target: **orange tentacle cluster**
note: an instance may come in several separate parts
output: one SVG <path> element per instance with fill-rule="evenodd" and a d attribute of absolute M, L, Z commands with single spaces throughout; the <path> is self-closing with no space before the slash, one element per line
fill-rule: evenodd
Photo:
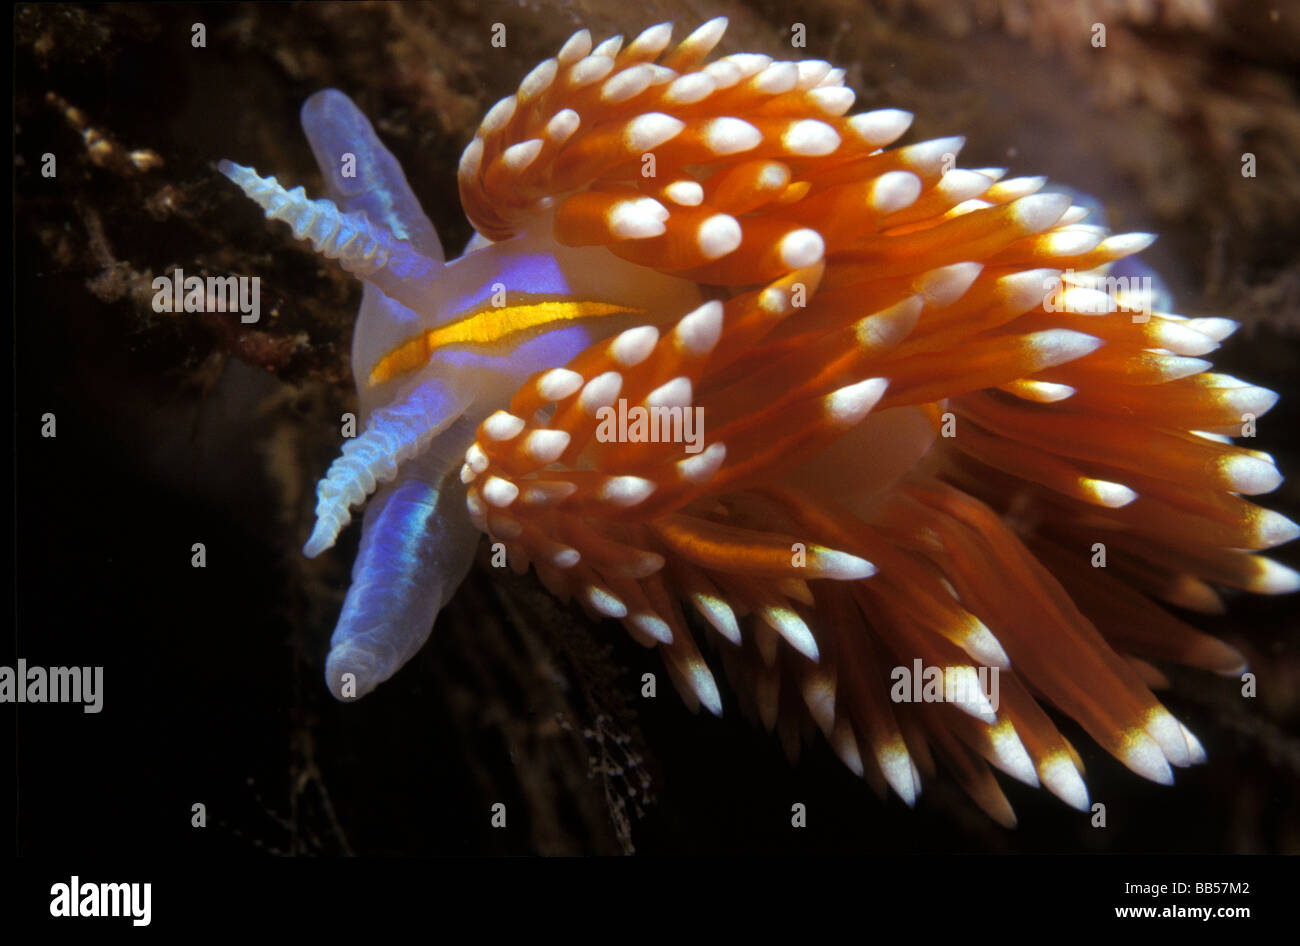
<path fill-rule="evenodd" d="M 1037 193 L 1045 181 L 951 167 L 960 138 L 881 150 L 905 132 L 910 116 L 890 109 L 845 118 L 854 98 L 830 64 L 740 54 L 705 63 L 724 26 L 713 20 L 670 51 L 667 26 L 651 28 L 626 47 L 578 34 L 489 112 L 460 166 L 461 201 L 478 231 L 499 240 L 552 213 L 554 238 L 698 281 L 710 300 L 669 326 L 633 328 L 527 380 L 508 407 L 483 421 L 462 473 L 475 522 L 508 547 L 510 563 L 598 614 L 621 619 L 636 640 L 658 646 L 685 700 L 721 712 L 719 692 L 685 616 L 697 611 L 743 701 L 792 751 L 817 727 L 848 766 L 911 802 L 939 754 L 982 808 L 1004 824 L 1015 819 L 986 763 L 1086 809 L 1081 759 L 1039 705 L 1052 704 L 1136 772 L 1160 781 L 1203 756 L 1199 743 L 1151 694 L 1164 680 L 1153 659 L 1237 673 L 1241 655 L 1164 612 L 1156 600 L 1204 611 L 1221 607 L 1212 584 L 1268 593 L 1295 589 L 1295 573 L 1249 552 L 1293 539 L 1296 525 L 1241 498 L 1276 488 L 1281 478 L 1269 457 L 1220 437 L 1273 405 L 1272 393 L 1208 371 L 1202 358 L 1234 327 L 1224 320 L 1126 312 L 1124 293 L 1091 287 L 1084 275 L 1144 248 L 1150 239 L 1086 226 L 1066 195 Z M 956 435 L 940 437 L 902 477 L 864 495 L 851 484 L 826 485 L 804 465 L 884 411 L 912 408 Z M 611 442 L 599 436 L 600 412 L 621 400 L 632 406 L 703 411 L 706 448 L 688 455 L 677 442 Z M 1000 704 L 891 701 L 891 668 L 919 659 L 956 685 L 991 667 L 1001 671 Z M 871 439 L 854 442 L 864 471 L 874 463 Z M 1107 549 L 1107 568 L 1089 561 L 1099 543 Z"/>

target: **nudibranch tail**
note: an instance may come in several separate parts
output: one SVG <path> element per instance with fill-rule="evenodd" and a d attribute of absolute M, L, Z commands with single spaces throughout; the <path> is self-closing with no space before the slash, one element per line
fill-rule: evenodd
<path fill-rule="evenodd" d="M 819 730 L 850 769 L 911 805 L 941 760 L 988 816 L 1007 826 L 1016 820 L 991 768 L 1087 810 L 1082 760 L 1040 703 L 1068 716 L 1135 773 L 1162 783 L 1206 755 L 1197 739 L 1157 699 L 1163 660 L 1228 675 L 1243 669 L 1241 653 L 1176 618 L 1161 605 L 1211 613 L 1224 607 L 1215 586 L 1275 595 L 1300 589 L 1300 573 L 1255 554 L 1300 536 L 1298 525 L 1245 499 L 1277 488 L 1282 476 L 1268 454 L 1235 444 L 1276 401 L 1275 393 L 1211 371 L 1206 359 L 1236 324 L 1164 311 L 1169 294 L 1129 259 L 1153 239 L 1085 223 L 1088 202 L 1044 190 L 1045 179 L 954 167 L 959 136 L 889 148 L 910 126 L 911 114 L 890 108 L 854 115 L 844 72 L 819 59 L 785 63 L 757 53 L 708 58 L 727 22 L 716 18 L 671 49 L 668 24 L 597 45 L 581 30 L 489 111 L 458 165 L 460 200 L 478 235 L 463 258 L 446 263 L 397 165 L 342 93 L 322 92 L 303 112 L 334 206 L 223 164 L 247 193 L 366 281 L 352 364 L 369 427 L 323 480 L 309 555 L 328 547 L 355 505 L 381 482 L 366 514 L 360 555 L 327 666 L 331 690 L 345 699 L 368 691 L 414 653 L 467 566 L 478 529 L 506 548 L 508 564 L 660 650 L 671 681 L 690 707 L 722 712 L 722 692 L 698 643 L 706 640 L 735 686 L 736 699 L 796 756 L 804 739 Z M 342 152 L 354 154 L 359 178 L 340 172 Z"/>

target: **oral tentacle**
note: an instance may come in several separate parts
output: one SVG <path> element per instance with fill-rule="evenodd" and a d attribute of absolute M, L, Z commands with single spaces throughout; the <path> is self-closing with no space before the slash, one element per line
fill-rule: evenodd
<path fill-rule="evenodd" d="M 261 177 L 251 168 L 222 159 L 217 168 L 265 211 L 267 218 L 288 223 L 297 239 L 310 241 L 315 252 L 337 261 L 344 270 L 375 285 L 385 293 L 412 309 L 418 309 L 425 303 L 443 266 L 441 260 L 424 255 L 383 226 L 370 220 L 364 211 L 343 212 L 329 199 L 309 199 L 301 186 L 288 192 L 274 177 Z"/>
<path fill-rule="evenodd" d="M 422 255 L 439 263 L 445 260 L 444 252 L 436 232 L 411 189 L 399 163 L 377 137 L 369 120 L 346 95 L 334 89 L 325 89 L 308 98 L 301 109 L 301 122 L 325 181 L 328 196 L 346 213 L 363 212 L 372 223 L 385 227 L 396 238 L 407 242 Z"/>
<path fill-rule="evenodd" d="M 480 536 L 466 512 L 465 491 L 455 475 L 446 475 L 472 436 L 472 427 L 458 423 L 425 454 L 405 466 L 399 481 L 381 488 L 366 509 L 361 542 L 344 605 L 331 639 L 325 674 L 329 688 L 336 698 L 350 700 L 364 696 L 402 667 L 427 642 L 436 616 L 463 580 L 470 566 Z"/>
<path fill-rule="evenodd" d="M 420 383 L 402 401 L 374 410 L 363 433 L 348 441 L 317 487 L 316 523 L 302 553 L 311 559 L 332 546 L 341 530 L 351 519 L 351 508 L 364 502 L 377 486 L 395 479 L 402 464 L 426 450 L 435 438 L 459 418 L 472 399 L 468 394 L 432 378 Z"/>

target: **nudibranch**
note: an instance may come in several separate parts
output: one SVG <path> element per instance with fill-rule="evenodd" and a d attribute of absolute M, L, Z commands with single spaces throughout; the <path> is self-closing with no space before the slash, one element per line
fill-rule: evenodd
<path fill-rule="evenodd" d="M 1270 594 L 1296 590 L 1300 575 L 1256 553 L 1300 535 L 1296 524 L 1243 498 L 1275 490 L 1282 478 L 1269 454 L 1232 443 L 1277 401 L 1274 392 L 1213 371 L 1204 357 L 1237 327 L 1227 319 L 1149 311 L 1154 294 L 1105 274 L 1154 239 L 1083 223 L 1088 211 L 1038 178 L 954 166 L 960 137 L 894 147 L 912 116 L 890 108 L 848 115 L 856 97 L 830 62 L 741 53 L 709 59 L 727 24 L 719 17 L 670 48 L 670 24 L 595 44 L 582 29 L 489 111 L 459 163 L 459 197 L 477 235 L 451 263 L 395 160 L 348 97 L 329 89 L 307 100 L 301 117 L 329 195 L 317 201 L 228 161 L 219 166 L 253 201 L 364 283 L 351 357 L 364 427 L 321 479 L 308 557 L 326 551 L 368 496 L 359 551 L 325 669 L 337 697 L 367 694 L 419 650 L 486 533 L 511 566 L 656 648 L 684 701 L 719 715 L 724 702 L 701 644 L 728 673 L 739 701 L 793 752 L 819 729 L 847 767 L 911 805 L 939 759 L 992 818 L 1011 825 L 1015 817 L 989 766 L 1087 810 L 1082 759 L 1044 710 L 1052 706 L 1137 774 L 1162 783 L 1205 756 L 1199 740 L 1156 699 L 1163 660 L 1232 676 L 1244 668 L 1240 653 L 1164 610 L 1218 611 L 1218 587 Z M 932 668 L 946 695 L 963 686 L 971 698 L 899 700 L 895 680 L 908 668 Z M 640 409 L 675 436 L 605 423 Z M 697 416 L 703 436 L 693 449 L 674 433 Z M 972 683 L 998 674 L 996 698 Z"/>

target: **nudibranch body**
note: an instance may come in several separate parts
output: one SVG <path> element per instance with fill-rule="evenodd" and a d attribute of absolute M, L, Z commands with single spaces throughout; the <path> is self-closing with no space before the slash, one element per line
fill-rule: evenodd
<path fill-rule="evenodd" d="M 671 49 L 668 24 L 597 45 L 581 30 L 490 111 L 460 161 L 460 201 L 478 233 L 462 257 L 449 263 L 396 162 L 345 95 L 326 90 L 306 102 L 302 117 L 330 197 L 316 202 L 229 162 L 221 169 L 268 212 L 365 282 L 352 356 L 364 426 L 322 480 L 307 555 L 323 552 L 371 492 L 351 587 L 331 643 L 326 679 L 339 697 L 365 694 L 413 656 L 466 571 L 481 531 L 506 547 L 508 563 L 656 647 L 687 704 L 721 713 L 721 696 L 687 614 L 733 680 L 738 697 L 792 752 L 818 728 L 848 767 L 911 804 L 939 755 L 983 809 L 1005 825 L 1015 819 L 987 765 L 1087 809 L 1081 759 L 1042 708 L 1054 705 L 1135 772 L 1158 781 L 1205 756 L 1197 740 L 1150 692 L 1164 682 L 1155 660 L 1238 674 L 1241 654 L 1170 615 L 1158 602 L 1209 612 L 1222 606 L 1214 585 L 1272 594 L 1296 589 L 1297 573 L 1253 553 L 1296 537 L 1296 524 L 1241 497 L 1273 490 L 1282 480 L 1269 455 L 1230 442 L 1277 400 L 1272 392 L 1215 372 L 1204 359 L 1236 324 L 1148 310 L 1155 293 L 1105 275 L 1109 266 L 1150 244 L 1145 234 L 1112 235 L 1042 180 L 953 167 L 960 137 L 891 148 L 912 117 L 894 108 L 847 116 L 855 97 L 829 62 L 740 54 L 708 60 L 726 25 L 717 18 Z M 899 681 L 914 668 L 937 686 L 917 702 Z M 673 435 L 653 436 L 625 419 L 638 410 Z M 702 440 L 690 449 L 678 434 L 698 416 Z"/>

